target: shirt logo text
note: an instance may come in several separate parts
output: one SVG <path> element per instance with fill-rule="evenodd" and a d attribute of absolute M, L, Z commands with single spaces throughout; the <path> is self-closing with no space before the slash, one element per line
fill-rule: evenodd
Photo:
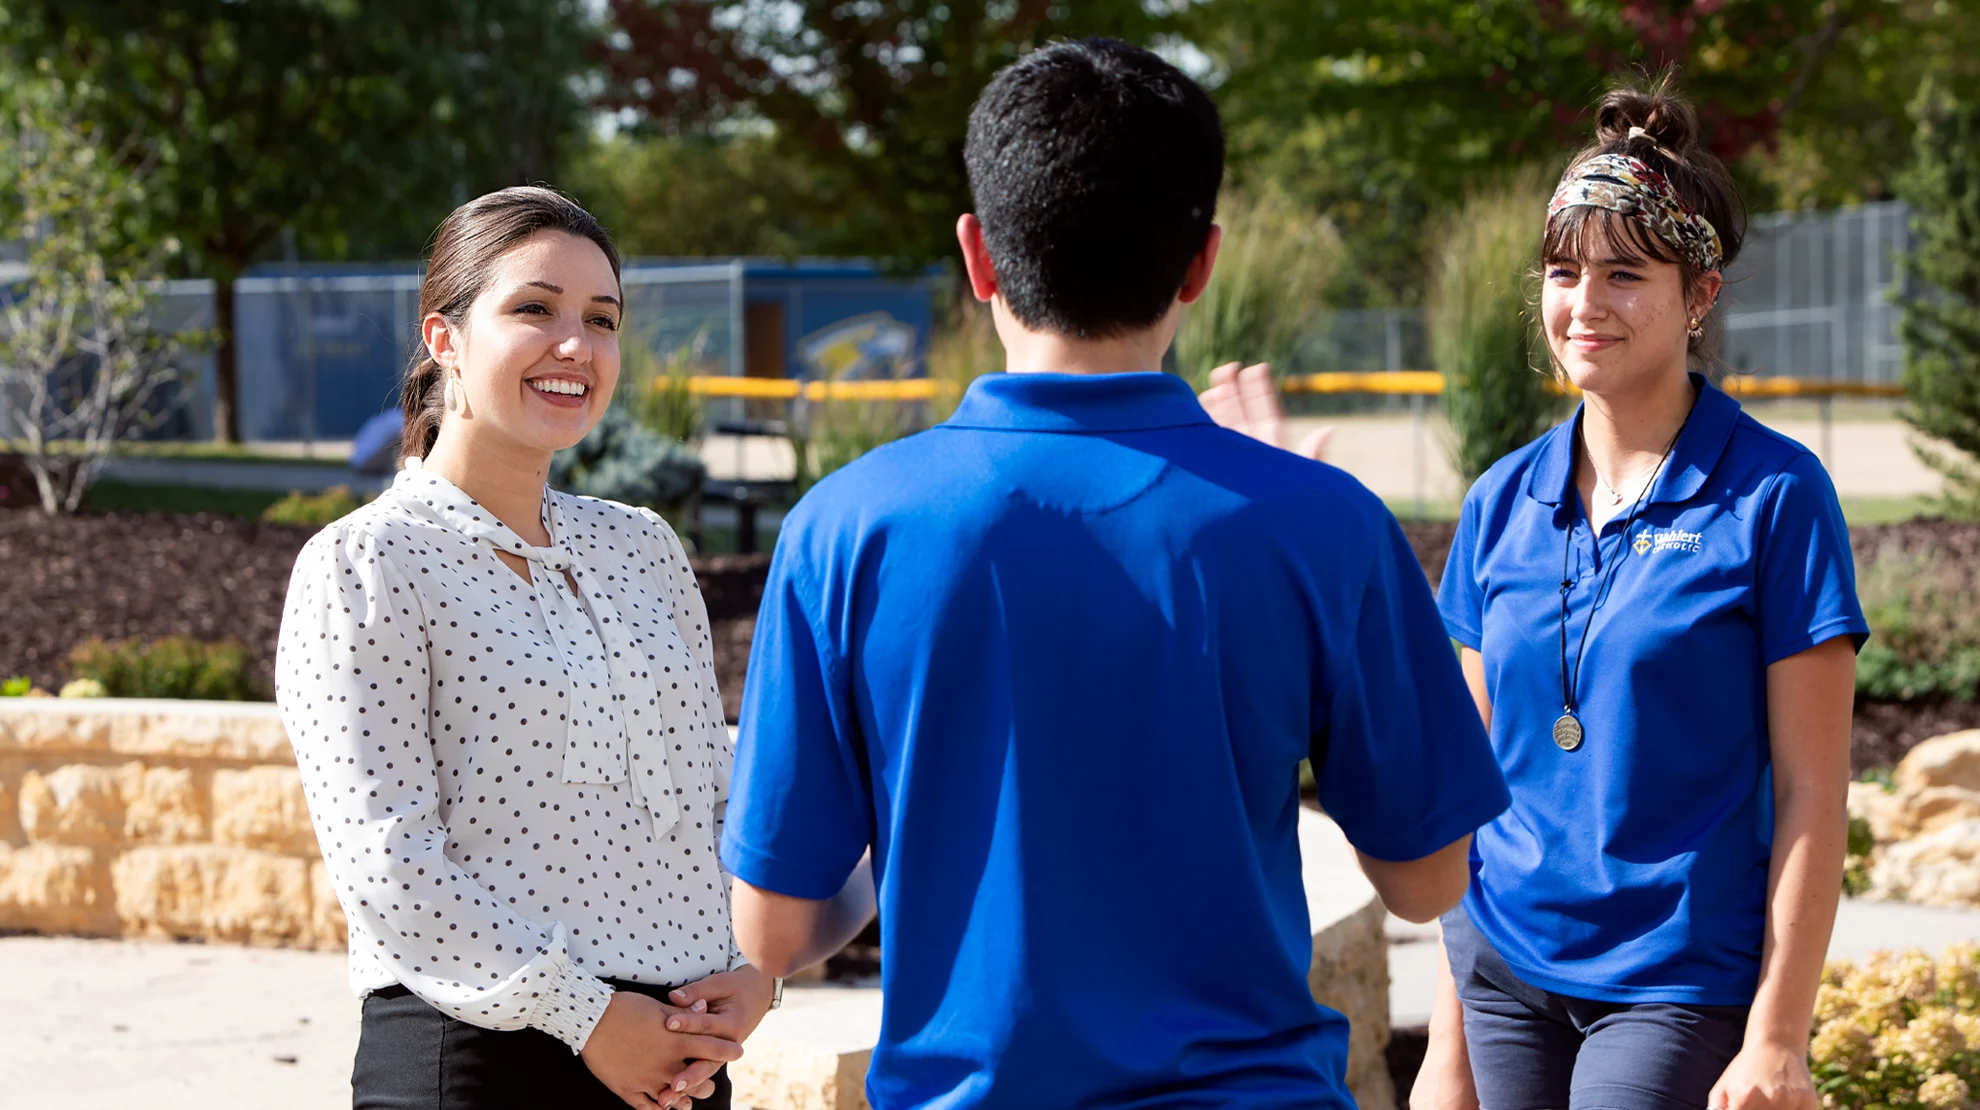
<path fill-rule="evenodd" d="M 1657 530 L 1646 528 L 1638 532 L 1632 544 L 1633 549 L 1639 556 L 1671 551 L 1698 553 L 1702 548 L 1702 533 L 1679 529 Z"/>

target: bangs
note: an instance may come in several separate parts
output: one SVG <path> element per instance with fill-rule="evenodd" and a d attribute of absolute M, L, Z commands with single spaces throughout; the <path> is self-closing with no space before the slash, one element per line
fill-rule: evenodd
<path fill-rule="evenodd" d="M 1542 264 L 1569 263 L 1581 265 L 1613 258 L 1627 265 L 1641 265 L 1646 259 L 1677 265 L 1683 264 L 1672 249 L 1639 220 L 1611 210 L 1590 205 L 1577 205 L 1563 209 L 1548 221 L 1542 245 Z M 1593 257 L 1594 248 L 1605 239 L 1607 247 L 1601 259 Z"/>

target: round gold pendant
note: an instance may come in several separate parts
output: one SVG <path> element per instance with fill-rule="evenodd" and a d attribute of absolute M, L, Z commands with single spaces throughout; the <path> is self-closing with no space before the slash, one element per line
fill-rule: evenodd
<path fill-rule="evenodd" d="M 1584 730 L 1578 719 L 1572 714 L 1562 714 L 1553 725 L 1552 733 L 1555 744 L 1563 751 L 1575 751 L 1581 746 L 1584 736 Z"/>

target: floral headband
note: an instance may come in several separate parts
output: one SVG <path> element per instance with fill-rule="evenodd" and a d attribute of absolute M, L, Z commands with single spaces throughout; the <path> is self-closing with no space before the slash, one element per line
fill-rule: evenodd
<path fill-rule="evenodd" d="M 1640 160 L 1626 155 L 1613 153 L 1593 156 L 1569 168 L 1548 206 L 1548 220 L 1570 206 L 1592 206 L 1639 218 L 1661 241 L 1700 271 L 1719 271 L 1723 264 L 1723 245 L 1714 225 L 1686 204 L 1667 177 Z"/>

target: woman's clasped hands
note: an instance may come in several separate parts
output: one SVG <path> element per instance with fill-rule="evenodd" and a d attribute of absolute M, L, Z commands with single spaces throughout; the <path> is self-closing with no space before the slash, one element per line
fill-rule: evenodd
<path fill-rule="evenodd" d="M 687 1110 L 693 1100 L 714 1094 L 713 1076 L 725 1064 L 742 1057 L 741 1042 L 751 1034 L 770 1008 L 774 980 L 747 964 L 733 971 L 718 973 L 670 993 L 674 1006 L 633 992 L 617 992 L 582 1050 L 583 1060 L 600 1081 L 636 1110 Z"/>

